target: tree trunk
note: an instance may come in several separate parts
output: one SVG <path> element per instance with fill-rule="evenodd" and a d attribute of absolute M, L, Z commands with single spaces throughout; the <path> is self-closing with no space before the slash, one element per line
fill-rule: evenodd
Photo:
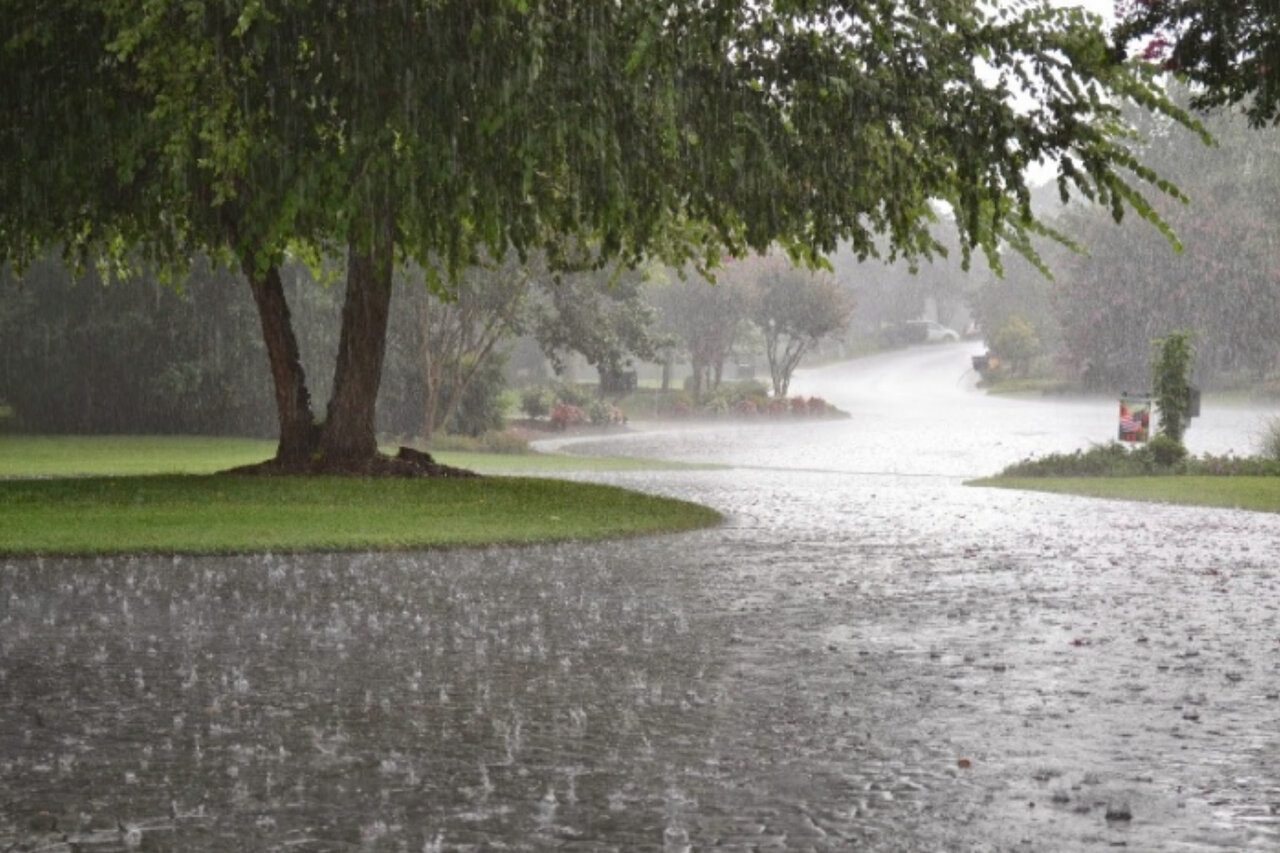
<path fill-rule="evenodd" d="M 705 365 L 701 358 L 693 357 L 691 362 L 693 381 L 691 390 L 695 401 L 702 401 L 705 373 Z"/>
<path fill-rule="evenodd" d="M 430 300 L 424 298 L 419 301 L 416 308 L 416 315 L 421 336 L 419 354 L 424 390 L 423 410 L 419 437 L 425 443 L 429 443 L 435 430 L 439 401 L 440 381 L 438 365 L 434 355 L 433 327 L 431 321 Z"/>
<path fill-rule="evenodd" d="M 278 416 L 279 434 L 276 461 L 286 466 L 301 466 L 311 458 L 317 447 L 318 436 L 296 338 L 292 327 L 290 311 L 284 295 L 279 268 L 273 265 L 263 272 L 257 270 L 252 258 L 242 261 L 242 268 L 249 282 L 257 308 L 269 361 Z"/>
<path fill-rule="evenodd" d="M 352 242 L 349 250 L 347 284 L 333 388 L 320 443 L 324 466 L 339 468 L 369 460 L 376 456 L 375 411 L 384 358 L 394 262 L 391 216 L 383 214 L 379 219 L 373 239 L 367 247 Z"/>

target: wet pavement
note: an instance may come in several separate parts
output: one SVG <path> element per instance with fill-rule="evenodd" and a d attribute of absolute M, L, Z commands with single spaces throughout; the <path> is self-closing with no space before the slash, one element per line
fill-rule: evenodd
<path fill-rule="evenodd" d="M 727 513 L 725 525 L 698 533 L 619 543 L 423 554 L 12 561 L 0 563 L 0 850 L 957 850 L 1280 850 L 1280 517 L 1238 511 L 1143 505 L 965 487 L 962 483 L 1035 451 L 1068 450 L 1110 437 L 1113 403 L 992 400 L 972 390 L 965 345 L 924 348 L 808 372 L 795 390 L 822 395 L 854 414 L 848 421 L 636 433 L 572 449 L 732 463 L 733 469 L 596 475 L 591 477 L 701 501 Z M 1224 407 L 1195 422 L 1187 440 L 1194 451 L 1252 450 L 1249 432 L 1268 412 Z"/>

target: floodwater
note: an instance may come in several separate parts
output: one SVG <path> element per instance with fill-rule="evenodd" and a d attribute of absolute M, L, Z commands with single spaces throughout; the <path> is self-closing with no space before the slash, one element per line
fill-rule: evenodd
<path fill-rule="evenodd" d="M 1140 505 L 966 487 L 962 483 L 1029 454 L 1105 442 L 1115 428 L 1115 402 L 994 400 L 972 390 L 968 344 L 921 348 L 804 373 L 794 390 L 823 396 L 854 414 L 846 421 L 636 433 L 571 449 L 723 462 L 732 469 L 596 475 L 592 477 L 705 502 L 726 512 L 724 526 L 691 534 L 617 543 L 423 554 L 14 561 L 0 564 L 0 850 L 885 850 L 1280 850 L 1280 517 L 1238 511 Z M 1267 411 L 1211 409 L 1187 433 L 1192 450 L 1248 452 Z"/>

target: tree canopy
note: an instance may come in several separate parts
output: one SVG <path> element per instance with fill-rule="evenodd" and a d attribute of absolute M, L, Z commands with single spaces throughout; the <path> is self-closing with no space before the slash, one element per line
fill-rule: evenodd
<path fill-rule="evenodd" d="M 0 255 L 20 263 L 51 242 L 92 254 L 125 248 L 171 263 L 208 250 L 235 262 L 253 287 L 276 388 L 283 461 L 358 460 L 375 455 L 373 408 L 382 367 L 393 266 L 408 257 L 435 271 L 442 291 L 475 258 L 588 245 L 597 264 L 658 254 L 673 265 L 783 245 L 798 259 L 814 260 L 846 240 L 860 256 L 931 254 L 939 202 L 951 207 L 961 250 L 994 252 L 1002 238 L 1024 247 L 1042 228 L 1031 215 L 1024 170 L 1038 160 L 1056 165 L 1061 191 L 1155 218 L 1140 185 L 1177 192 L 1133 157 L 1120 104 L 1129 101 L 1190 123 L 1154 86 L 1147 66 L 1118 64 L 1096 17 L 1038 2 L 996 8 L 971 0 L 859 0 L 819 3 L 694 0 L 582 3 L 569 0 L 269 0 L 239 4 L 152 0 L 0 0 L 9 32 L 0 51 L 0 71 L 10 83 L 0 104 L 0 145 L 6 164 L 0 190 Z M 279 280 L 279 264 L 297 249 L 346 256 L 346 299 L 331 401 L 317 431 Z"/>
<path fill-rule="evenodd" d="M 1123 0 L 1118 4 L 1119 22 L 1114 35 L 1120 53 L 1133 49 L 1143 60 L 1155 62 L 1202 86 L 1193 103 L 1198 109 L 1242 104 L 1254 127 L 1280 123 L 1280 6 L 1268 0 Z"/>

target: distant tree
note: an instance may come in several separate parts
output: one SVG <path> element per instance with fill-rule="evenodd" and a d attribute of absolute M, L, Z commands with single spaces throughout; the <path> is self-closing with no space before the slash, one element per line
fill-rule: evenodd
<path fill-rule="evenodd" d="M 139 275 L 124 281 L 105 281 L 96 268 L 77 274 L 54 256 L 34 263 L 20 282 L 7 272 L 0 274 L 0 397 L 14 407 L 17 421 L 25 431 L 51 433 L 203 433 L 270 435 L 272 422 L 269 392 L 262 369 L 261 341 L 252 333 L 253 305 L 234 275 L 203 260 L 195 263 L 180 292 L 162 284 L 151 275 Z"/>
<path fill-rule="evenodd" d="M 1060 245 L 1051 245 L 1042 254 L 1043 263 L 1053 274 L 1052 278 L 1010 247 L 1001 252 L 1001 273 L 997 274 L 988 264 L 977 265 L 965 283 L 965 301 L 972 319 L 985 337 L 1002 328 L 1015 316 L 1022 317 L 1035 331 L 1045 353 L 1058 363 L 1063 352 L 1062 327 L 1054 310 L 1053 293 L 1055 278 L 1061 278 L 1076 259 L 1071 248 Z M 1066 209 L 1060 205 L 1051 187 L 1045 185 L 1037 196 L 1038 207 L 1047 220 L 1064 230 L 1072 231 L 1063 218 Z"/>
<path fill-rule="evenodd" d="M 528 319 L 527 300 L 530 292 L 529 273 L 513 254 L 501 263 L 484 263 L 470 268 L 461 275 L 450 298 L 442 298 L 431 292 L 421 269 L 410 267 L 404 269 L 407 301 L 411 304 L 417 324 L 420 380 L 424 398 L 419 436 L 428 442 L 434 432 L 449 423 L 463 402 L 473 380 L 488 371 L 504 341 L 521 331 Z"/>
<path fill-rule="evenodd" d="M 891 263 L 875 263 L 861 260 L 847 247 L 842 247 L 829 258 L 836 280 L 844 287 L 859 308 L 851 326 L 858 334 L 871 339 L 892 339 L 905 322 L 922 318 L 932 309 L 940 323 L 957 326 L 966 301 L 966 286 L 971 284 L 972 275 L 966 275 L 964 254 L 951 232 L 943 231 L 938 234 L 938 249 L 930 258 L 900 259 Z M 980 257 L 975 261 L 979 269 L 986 269 Z"/>
<path fill-rule="evenodd" d="M 602 392 L 617 385 L 620 376 L 637 359 L 651 361 L 658 359 L 659 340 L 654 331 L 655 312 L 645 301 L 642 292 L 644 270 L 620 268 L 563 273 L 542 272 L 532 307 L 531 329 L 539 344 L 559 371 L 563 371 L 565 355 L 577 352 L 600 374 Z"/>
<path fill-rule="evenodd" d="M 922 317 L 925 313 L 929 293 L 924 279 L 912 274 L 909 263 L 901 260 L 892 264 L 858 259 L 852 252 L 843 247 L 830 258 L 834 276 L 856 302 L 859 310 L 852 320 L 852 333 L 867 340 L 878 342 L 893 335 L 905 322 Z M 955 259 L 955 268 L 960 275 L 959 260 Z"/>
<path fill-rule="evenodd" d="M 782 398 L 787 395 L 792 374 L 803 358 L 819 341 L 846 328 L 852 311 L 852 302 L 830 275 L 797 268 L 782 258 L 776 256 L 743 260 L 730 265 L 730 270 L 740 264 L 750 271 L 754 289 L 749 317 L 763 334 L 774 396 Z"/>
<path fill-rule="evenodd" d="M 724 365 L 731 354 L 749 310 L 751 294 L 750 284 L 732 269 L 719 271 L 713 284 L 693 270 L 681 275 L 671 274 L 663 283 L 649 290 L 659 313 L 658 329 L 674 336 L 692 364 L 693 395 L 700 397 L 705 390 L 715 390 L 722 380 Z"/>

